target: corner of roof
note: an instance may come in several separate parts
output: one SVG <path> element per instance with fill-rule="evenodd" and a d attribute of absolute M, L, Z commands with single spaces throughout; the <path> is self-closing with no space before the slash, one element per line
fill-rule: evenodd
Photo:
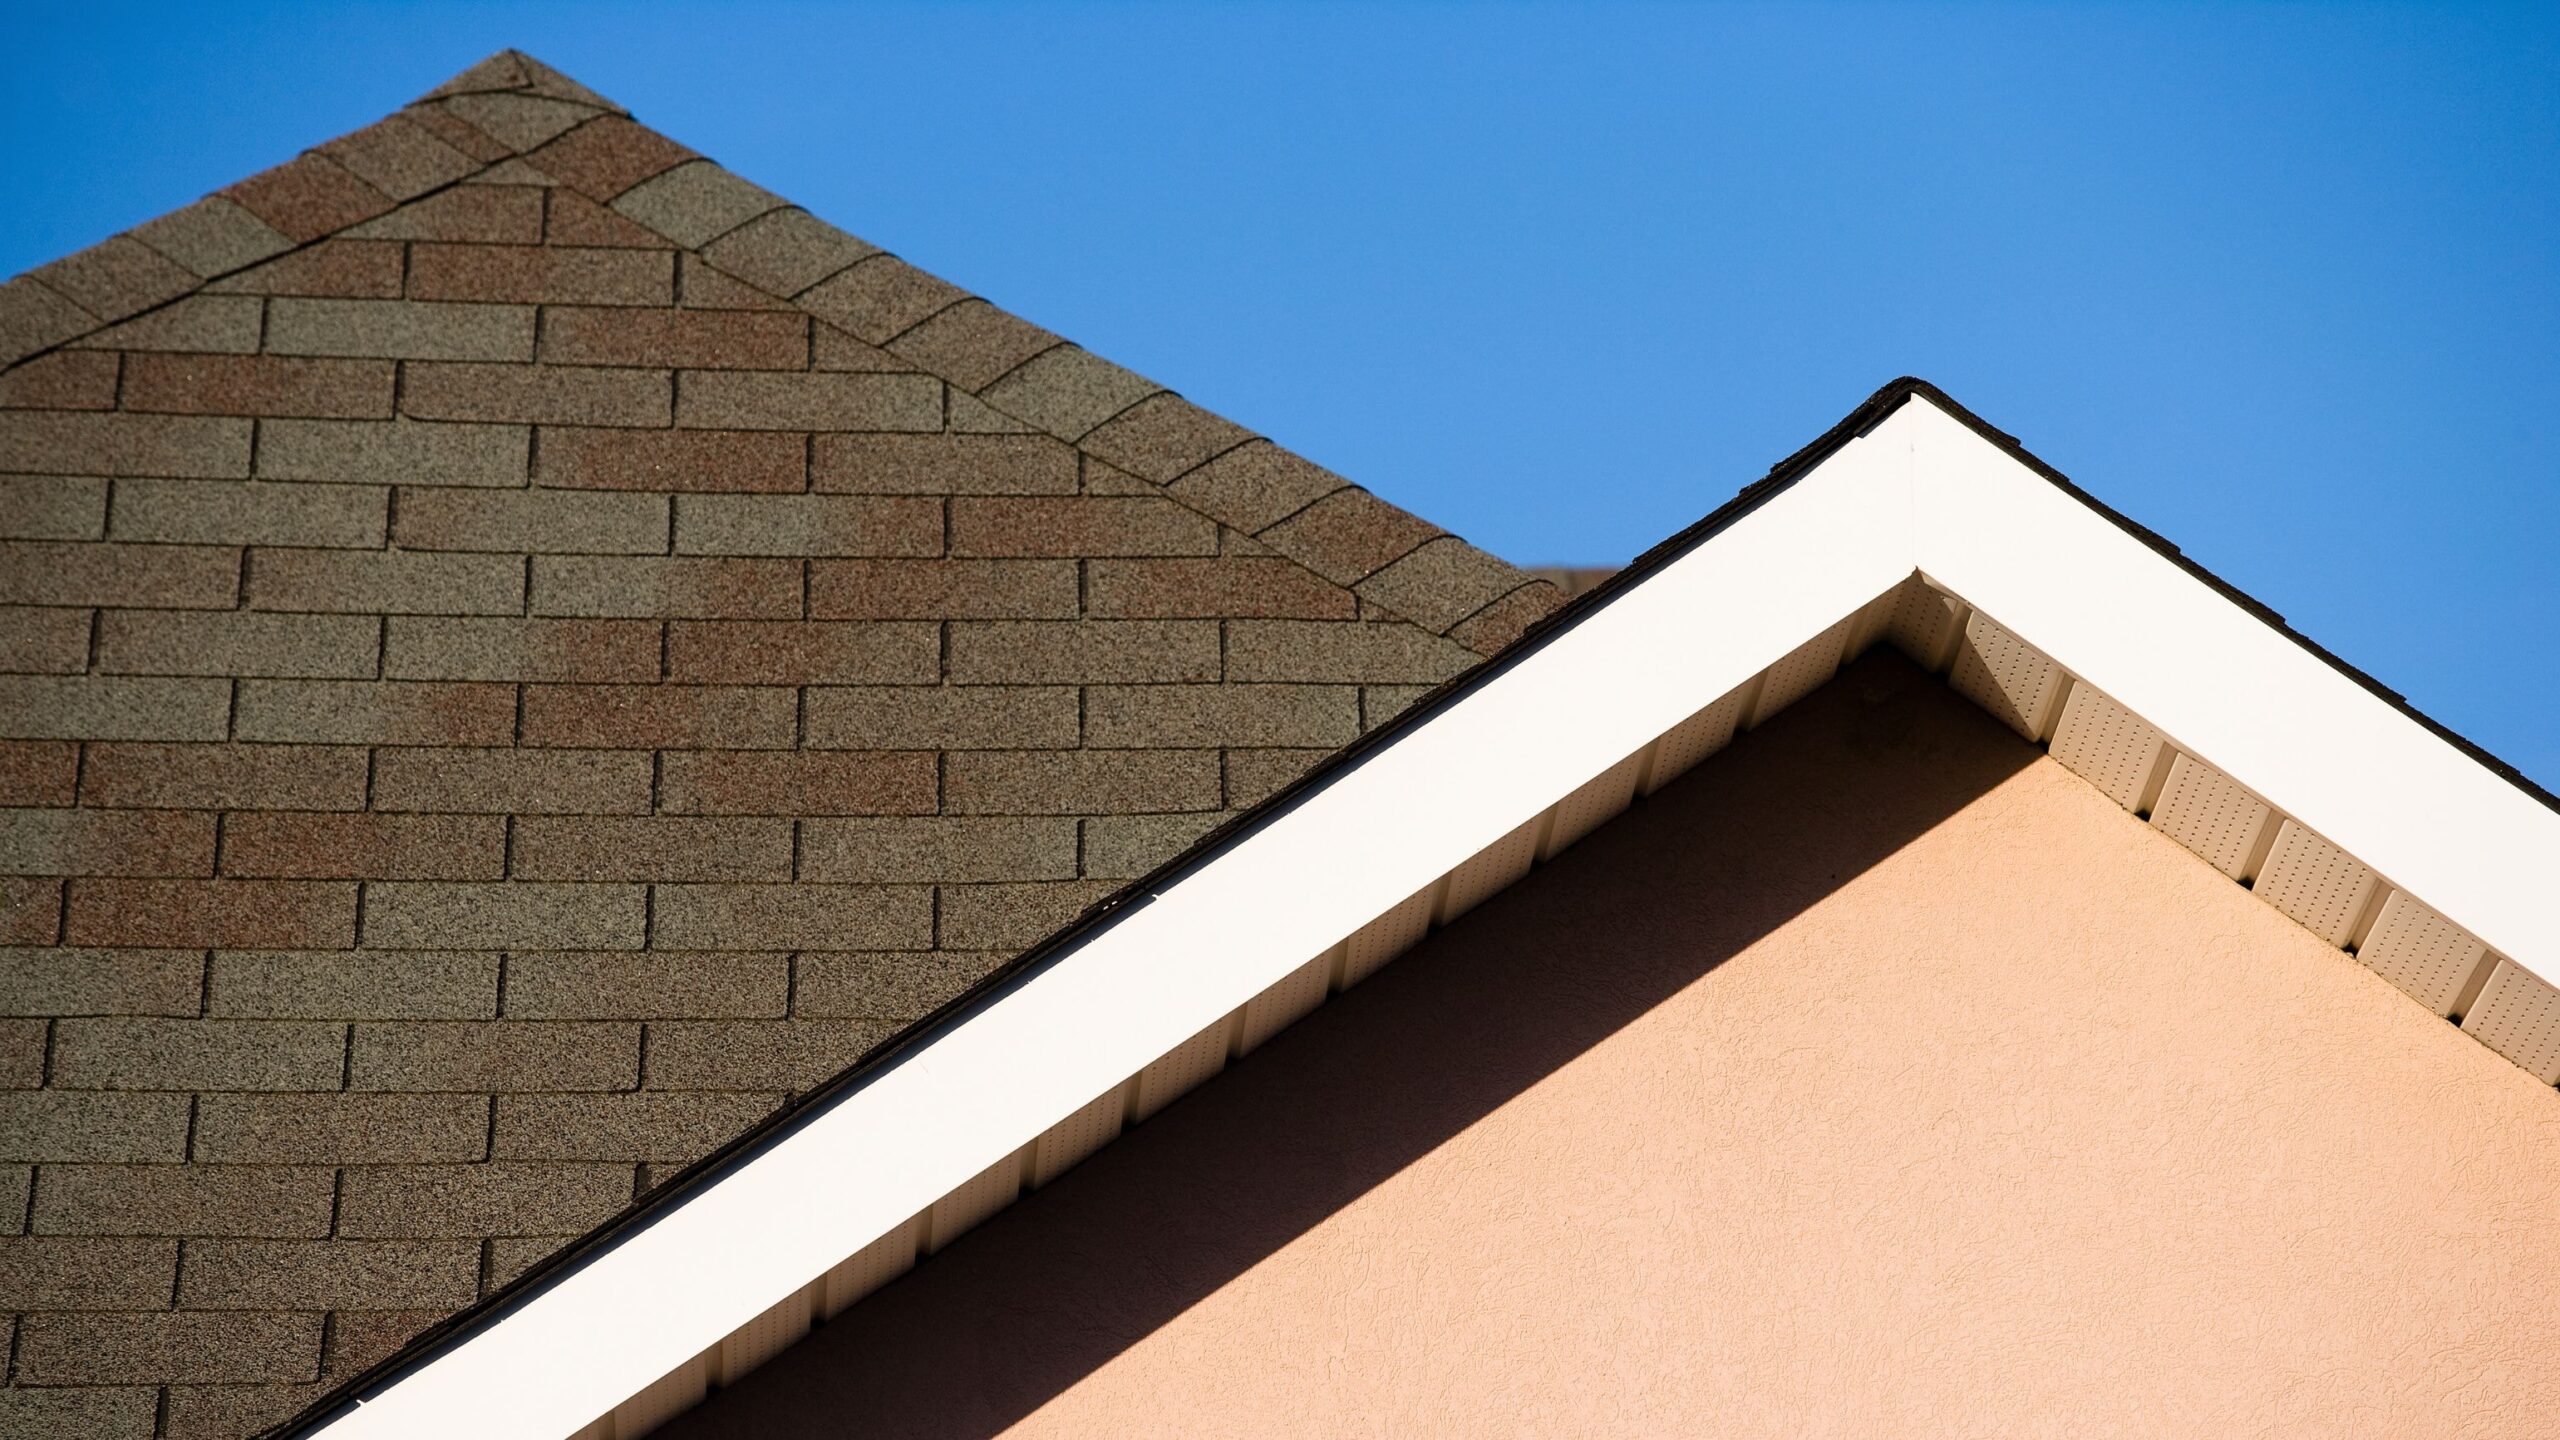
<path fill-rule="evenodd" d="M 581 104 L 618 114 L 628 114 L 621 106 L 534 57 L 512 47 L 501 50 L 473 64 L 419 98 L 423 101 L 473 94 L 518 93 Z"/>

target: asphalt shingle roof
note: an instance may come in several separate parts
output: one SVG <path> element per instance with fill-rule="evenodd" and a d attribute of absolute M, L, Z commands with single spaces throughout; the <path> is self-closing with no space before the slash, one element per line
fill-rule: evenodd
<path fill-rule="evenodd" d="M 388 119 L 0 288 L 0 935 L 0 1191 L 0 1306 L 11 1326 L 0 1435 L 234 1436 L 278 1420 L 635 1197 L 1554 609 L 1559 592 L 1314 465 L 739 180 L 535 60 L 505 52 Z"/>

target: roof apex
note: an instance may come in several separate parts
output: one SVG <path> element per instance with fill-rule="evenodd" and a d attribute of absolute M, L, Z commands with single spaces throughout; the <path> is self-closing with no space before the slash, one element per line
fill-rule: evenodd
<path fill-rule="evenodd" d="M 521 93 L 588 105 L 625 115 L 623 107 L 532 56 L 512 47 L 499 51 L 469 67 L 420 98 L 429 100 L 469 94 Z"/>

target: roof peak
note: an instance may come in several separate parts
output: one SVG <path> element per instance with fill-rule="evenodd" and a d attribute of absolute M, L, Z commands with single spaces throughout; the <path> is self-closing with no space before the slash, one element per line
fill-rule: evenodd
<path fill-rule="evenodd" d="M 526 94 L 592 106 L 616 113 L 627 113 L 623 107 L 540 60 L 511 46 L 476 62 L 420 98 L 428 100 L 471 94 L 510 93 Z"/>

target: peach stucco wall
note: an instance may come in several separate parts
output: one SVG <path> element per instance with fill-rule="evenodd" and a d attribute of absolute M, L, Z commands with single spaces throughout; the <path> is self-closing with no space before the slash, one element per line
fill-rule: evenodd
<path fill-rule="evenodd" d="M 1897 660 L 1876 657 L 1052 1186 L 971 1235 L 675 1426 L 678 1435 L 2560 1435 L 2560 1098 L 2275 913 Z"/>

